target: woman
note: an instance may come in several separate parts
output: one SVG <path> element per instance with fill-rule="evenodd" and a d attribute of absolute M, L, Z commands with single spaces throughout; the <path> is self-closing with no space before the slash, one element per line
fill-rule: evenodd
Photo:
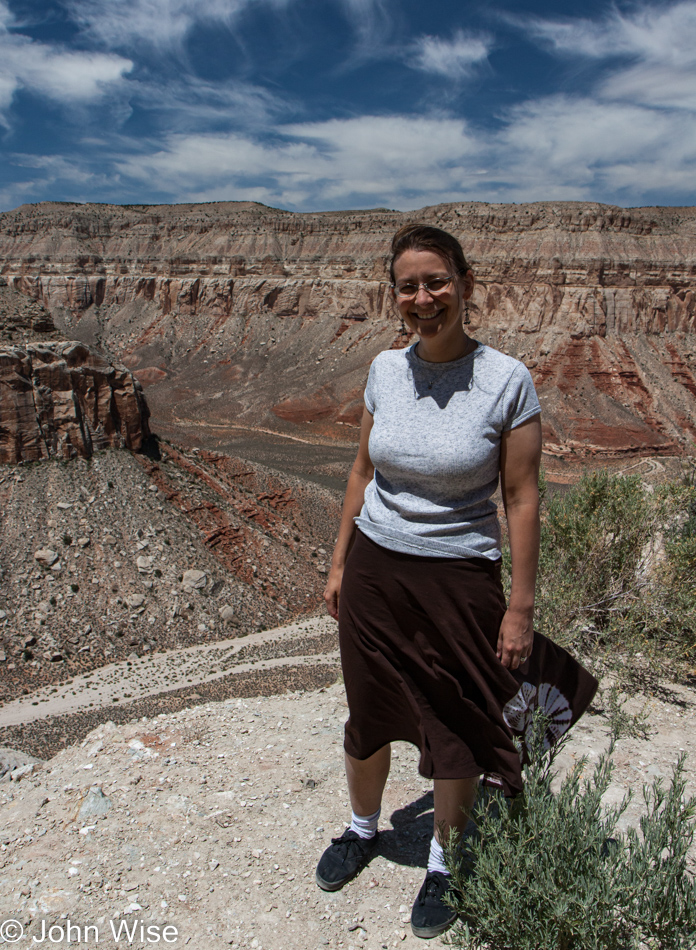
<path fill-rule="evenodd" d="M 348 482 L 341 523 L 324 597 L 330 614 L 338 620 L 342 662 L 349 709 L 345 732 L 346 772 L 353 814 L 350 827 L 326 849 L 317 868 L 317 883 L 326 890 L 338 890 L 366 864 L 375 846 L 382 793 L 390 767 L 390 741 L 407 740 L 420 748 L 419 773 L 434 780 L 434 827 L 426 877 L 412 910 L 411 924 L 416 936 L 433 937 L 447 929 L 456 917 L 443 900 L 449 884 L 442 847 L 451 829 L 460 834 L 473 805 L 482 772 L 496 775 L 508 795 L 522 788 L 520 758 L 512 734 L 525 732 L 533 705 L 543 702 L 551 716 L 550 740 L 567 729 L 591 701 L 597 682 L 570 657 L 533 630 L 534 595 L 539 545 L 538 476 L 541 452 L 540 408 L 529 372 L 521 363 L 467 336 L 462 322 L 475 281 L 458 241 L 440 228 L 409 224 L 392 241 L 391 288 L 402 321 L 419 338 L 409 349 L 383 352 L 373 362 L 368 379 L 358 454 Z M 500 479 L 512 559 L 512 585 L 507 608 L 500 580 L 500 530 L 492 497 Z"/>

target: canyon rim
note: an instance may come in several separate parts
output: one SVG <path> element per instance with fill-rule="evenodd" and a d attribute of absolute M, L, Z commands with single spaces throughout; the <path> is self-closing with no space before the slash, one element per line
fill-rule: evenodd
<path fill-rule="evenodd" d="M 43 203 L 0 214 L 0 258 L 6 286 L 45 307 L 63 336 L 95 346 L 128 367 L 145 389 L 155 431 L 182 438 L 194 431 L 201 442 L 226 425 L 296 436 L 311 441 L 355 441 L 362 408 L 362 390 L 370 362 L 380 350 L 408 344 L 391 307 L 386 264 L 391 234 L 405 222 L 419 220 L 448 229 L 460 239 L 478 278 L 471 306 L 472 334 L 524 361 L 532 372 L 543 406 L 545 451 L 561 458 L 601 458 L 684 453 L 696 437 L 696 313 L 696 208 L 622 208 L 590 203 L 554 202 L 514 205 L 452 203 L 405 213 L 383 210 L 298 214 L 246 202 L 219 202 L 206 204 L 143 206 Z"/>

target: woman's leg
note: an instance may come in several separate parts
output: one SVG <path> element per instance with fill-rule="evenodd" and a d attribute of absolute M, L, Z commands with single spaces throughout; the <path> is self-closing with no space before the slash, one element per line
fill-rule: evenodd
<path fill-rule="evenodd" d="M 390 745 L 387 744 L 366 760 L 355 759 L 346 753 L 345 759 L 347 778 L 353 815 L 351 825 L 340 838 L 332 838 L 332 843 L 324 852 L 317 867 L 316 878 L 318 885 L 323 889 L 329 891 L 337 890 L 354 877 L 366 864 L 374 850 L 378 838 L 377 827 L 382 796 L 390 766 Z"/>
<path fill-rule="evenodd" d="M 390 754 L 391 748 L 388 743 L 367 759 L 363 760 L 356 759 L 345 753 L 345 766 L 352 810 L 357 816 L 372 816 L 381 806 L 382 795 L 390 769 Z"/>
<path fill-rule="evenodd" d="M 450 829 L 454 829 L 458 836 L 462 833 L 468 821 L 477 797 L 479 782 L 479 776 L 470 778 L 450 780 L 438 779 L 434 780 L 434 818 L 435 836 L 441 845 L 447 844 Z"/>

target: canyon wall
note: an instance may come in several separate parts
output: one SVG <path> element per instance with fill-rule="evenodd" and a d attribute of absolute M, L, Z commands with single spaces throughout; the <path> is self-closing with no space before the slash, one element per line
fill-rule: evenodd
<path fill-rule="evenodd" d="M 70 458 L 78 456 L 88 459 L 96 450 L 108 447 L 124 447 L 139 450 L 149 434 L 147 410 L 140 385 L 125 367 L 112 364 L 91 347 L 79 342 L 0 346 L 0 462 L 35 461 L 52 457 Z"/>
<path fill-rule="evenodd" d="M 361 395 L 370 362 L 380 350 L 407 344 L 390 302 L 387 269 L 390 235 L 407 221 L 419 220 L 438 225 L 459 236 L 478 279 L 470 309 L 474 336 L 525 361 L 533 373 L 543 407 L 545 450 L 567 457 L 681 453 L 696 440 L 696 208 L 623 209 L 587 203 L 545 202 L 527 205 L 447 204 L 406 214 L 384 210 L 296 214 L 241 201 L 181 206 L 33 205 L 0 215 L 0 272 L 11 288 L 49 309 L 62 333 L 102 348 L 111 358 L 123 360 L 145 387 L 156 424 L 259 427 L 287 433 L 354 439 L 362 408 Z"/>

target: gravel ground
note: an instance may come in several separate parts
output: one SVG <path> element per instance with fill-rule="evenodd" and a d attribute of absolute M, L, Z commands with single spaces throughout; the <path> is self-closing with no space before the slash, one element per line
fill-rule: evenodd
<path fill-rule="evenodd" d="M 349 815 L 341 752 L 346 705 L 342 685 L 265 697 L 232 698 L 124 724 L 102 723 L 81 742 L 63 750 L 43 765 L 28 766 L 24 775 L 0 782 L 0 915 L 17 919 L 26 929 L 25 946 L 46 927 L 95 924 L 101 946 L 113 946 L 109 921 L 169 923 L 178 929 L 173 945 L 193 950 L 227 946 L 255 950 L 303 950 L 411 947 L 422 945 L 410 932 L 409 911 L 423 877 L 432 825 L 431 784 L 416 774 L 417 753 L 410 746 L 395 743 L 393 767 L 383 803 L 381 840 L 375 858 L 356 880 L 332 895 L 318 889 L 314 880 L 315 863 L 332 835 L 341 834 Z M 682 686 L 648 700 L 652 734 L 648 740 L 624 739 L 616 749 L 614 781 L 607 797 L 612 802 L 659 774 L 667 777 L 682 748 L 694 762 L 696 705 L 694 692 Z M 592 761 L 608 743 L 607 721 L 597 713 L 584 716 L 559 761 L 564 770 L 584 754 Z M 641 805 L 637 797 L 624 817 L 624 824 L 637 822 Z M 635 711 L 643 702 L 636 698 L 630 702 Z M 692 768 L 689 792 L 696 792 Z"/>

